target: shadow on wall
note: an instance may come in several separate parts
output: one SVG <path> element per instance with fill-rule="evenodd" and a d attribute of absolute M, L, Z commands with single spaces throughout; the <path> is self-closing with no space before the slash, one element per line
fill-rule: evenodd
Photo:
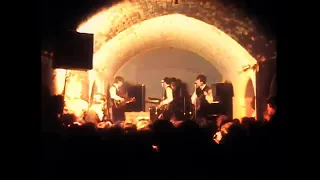
<path fill-rule="evenodd" d="M 194 92 L 194 86 L 193 86 L 195 79 L 198 74 L 202 74 L 206 75 L 208 80 L 207 84 L 210 84 L 223 81 L 222 75 L 211 63 L 207 61 L 202 57 L 192 52 L 184 50 L 173 48 L 162 48 L 158 49 L 154 49 L 141 54 L 131 59 L 119 69 L 115 76 L 124 76 L 125 80 L 133 84 L 137 83 L 146 84 L 146 97 L 156 97 L 160 98 L 162 95 L 161 80 L 165 77 L 175 77 L 180 79 L 186 83 L 188 87 L 189 92 Z"/>

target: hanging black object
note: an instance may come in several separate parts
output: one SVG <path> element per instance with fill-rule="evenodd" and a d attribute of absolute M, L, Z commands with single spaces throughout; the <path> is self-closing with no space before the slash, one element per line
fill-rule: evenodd
<path fill-rule="evenodd" d="M 51 39 L 53 46 L 53 65 L 52 63 L 53 68 L 73 69 L 80 70 L 91 70 L 93 67 L 93 47 L 94 41 L 93 34 L 79 33 L 75 31 L 67 31 L 55 33 Z"/>

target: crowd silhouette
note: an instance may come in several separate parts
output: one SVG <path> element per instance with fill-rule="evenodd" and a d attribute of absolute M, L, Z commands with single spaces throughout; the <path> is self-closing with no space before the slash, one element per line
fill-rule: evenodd
<path fill-rule="evenodd" d="M 207 176 L 220 178 L 237 177 L 255 178 L 262 173 L 266 176 L 277 173 L 277 159 L 276 148 L 279 130 L 277 125 L 279 120 L 276 114 L 277 109 L 276 98 L 272 96 L 268 101 L 268 109 L 266 113 L 266 119 L 258 120 L 248 117 L 240 119 L 232 119 L 222 114 L 212 123 L 200 126 L 193 121 L 186 118 L 181 111 L 175 111 L 170 119 L 159 120 L 147 126 L 143 122 L 133 125 L 113 126 L 111 122 L 100 126 L 90 122 L 82 124 L 74 123 L 73 115 L 59 117 L 62 108 L 58 105 L 61 100 L 56 96 L 52 96 L 44 89 L 42 95 L 42 120 L 43 148 L 41 153 L 42 167 L 41 171 L 43 176 L 47 178 L 60 177 L 87 177 L 91 178 L 98 177 L 139 177 L 146 176 L 151 177 L 176 175 L 183 176 L 195 175 L 201 177 Z"/>

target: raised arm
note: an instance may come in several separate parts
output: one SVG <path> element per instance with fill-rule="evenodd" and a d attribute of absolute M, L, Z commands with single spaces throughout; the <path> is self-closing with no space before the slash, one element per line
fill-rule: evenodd
<path fill-rule="evenodd" d="M 194 104 L 195 106 L 197 97 L 195 90 L 191 97 L 191 101 L 193 105 Z"/>
<path fill-rule="evenodd" d="M 205 98 L 209 104 L 213 103 L 213 94 L 212 89 L 209 89 L 205 97 Z"/>
<path fill-rule="evenodd" d="M 167 98 L 160 103 L 160 105 L 163 105 L 168 104 L 173 101 L 173 92 L 171 88 L 166 88 L 166 90 Z"/>

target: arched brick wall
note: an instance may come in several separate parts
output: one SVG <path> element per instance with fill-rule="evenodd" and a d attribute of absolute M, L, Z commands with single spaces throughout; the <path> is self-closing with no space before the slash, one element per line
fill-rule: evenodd
<path fill-rule="evenodd" d="M 256 21 L 249 17 L 241 10 L 237 9 L 234 5 L 226 3 L 220 3 L 224 0 L 179 0 L 178 4 L 174 4 L 175 0 L 117 0 L 115 4 L 110 7 L 105 7 L 95 15 L 82 23 L 79 27 L 78 31 L 90 32 L 95 33 L 95 51 L 98 51 L 103 44 L 114 37 L 121 32 L 136 24 L 152 18 L 172 14 L 180 14 L 197 19 L 214 26 L 221 30 L 230 36 L 245 48 L 254 57 L 258 59 L 262 56 L 266 56 L 267 60 L 270 57 L 274 56 L 275 48 L 275 41 L 268 39 L 265 35 L 258 31 L 258 25 Z"/>
<path fill-rule="evenodd" d="M 254 23 L 242 13 L 231 6 L 226 7 L 217 1 L 180 0 L 179 4 L 175 4 L 170 0 L 142 0 L 138 1 L 123 1 L 103 10 L 79 26 L 78 31 L 81 32 L 94 33 L 95 37 L 94 58 L 94 67 L 95 75 L 90 77 L 91 83 L 95 80 L 107 79 L 111 81 L 115 72 L 127 61 L 134 56 L 149 49 L 169 46 L 184 49 L 195 52 L 209 61 L 220 70 L 223 75 L 225 80 L 229 80 L 233 83 L 235 95 L 233 104 L 234 108 L 234 117 L 240 118 L 245 115 L 245 90 L 248 79 L 255 81 L 255 76 L 253 71 L 249 71 L 245 73 L 239 73 L 242 66 L 255 64 L 259 57 L 267 57 L 273 55 L 273 47 L 268 39 L 258 32 Z"/>

